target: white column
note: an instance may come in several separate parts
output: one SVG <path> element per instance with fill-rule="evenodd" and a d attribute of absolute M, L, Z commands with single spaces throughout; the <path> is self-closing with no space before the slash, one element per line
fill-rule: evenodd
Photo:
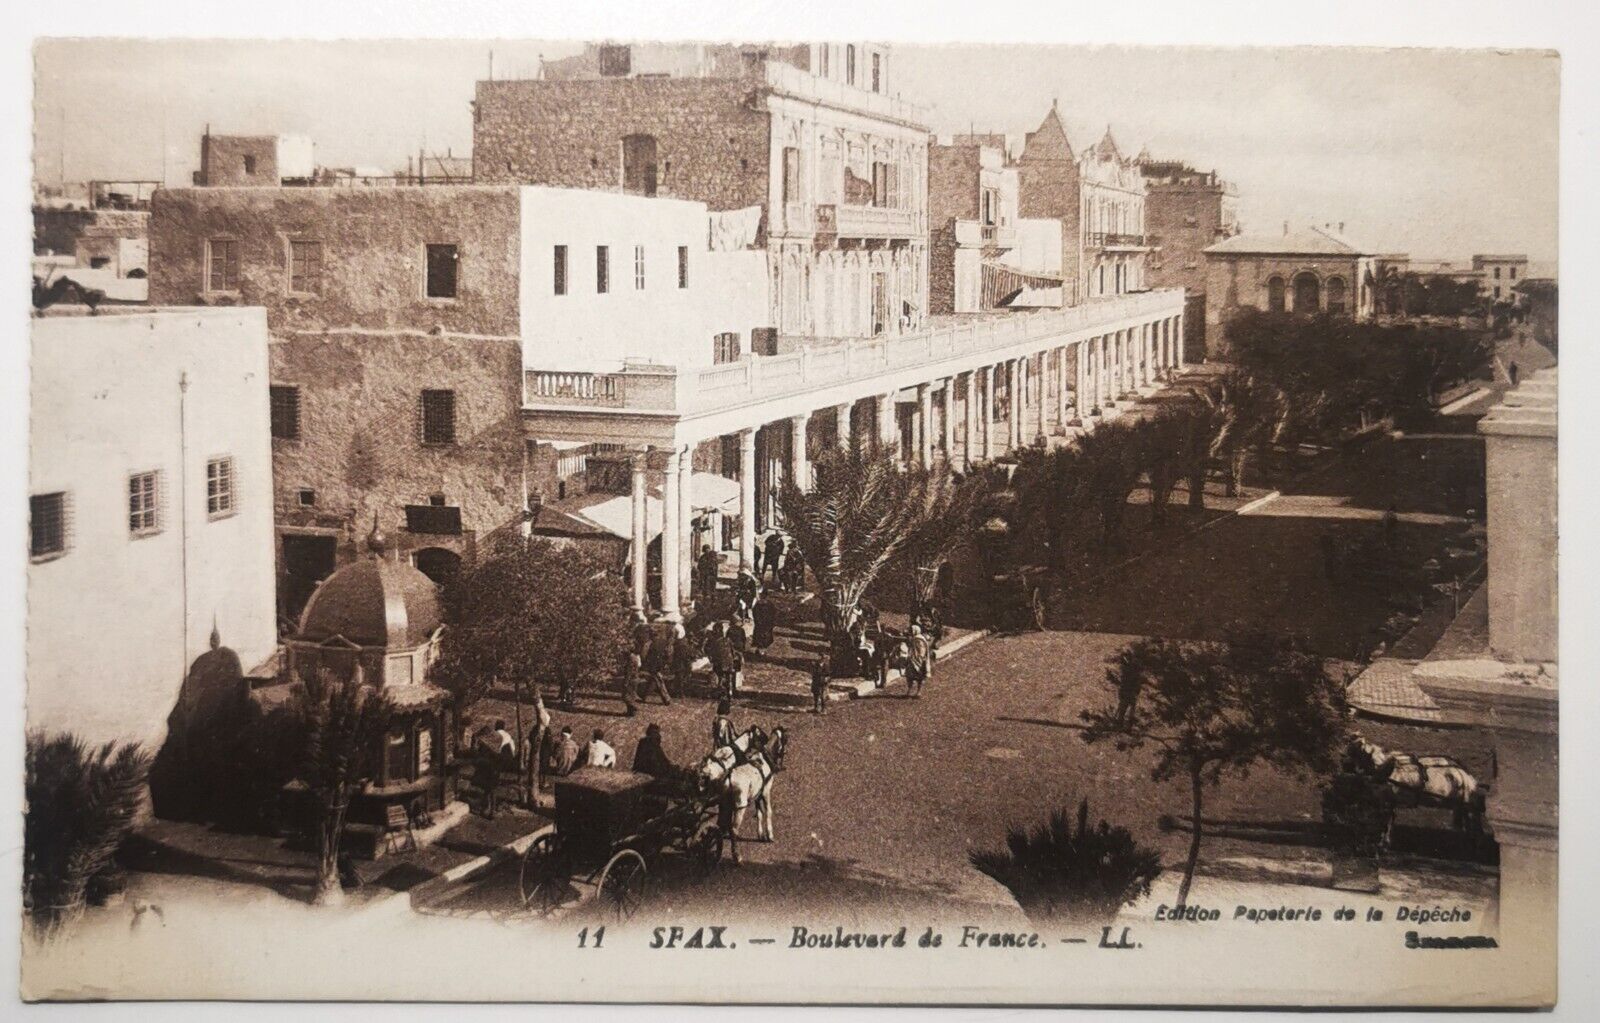
<path fill-rule="evenodd" d="M 1047 430 L 1049 379 L 1048 351 L 1037 353 L 1037 370 L 1034 375 L 1033 400 L 1037 417 L 1034 442 L 1040 444 L 1045 443 Z"/>
<path fill-rule="evenodd" d="M 739 482 L 740 486 L 740 526 L 739 555 L 741 568 L 754 572 L 754 547 L 756 506 L 755 483 L 755 428 L 748 428 L 738 432 L 740 460 Z"/>
<path fill-rule="evenodd" d="M 980 410 L 983 428 L 983 457 L 985 461 L 992 461 L 996 456 L 996 448 L 994 435 L 994 387 L 1002 367 L 997 364 L 987 367 L 984 371 L 983 390 Z"/>
<path fill-rule="evenodd" d="M 1056 424 L 1058 433 L 1064 433 L 1068 421 L 1067 406 L 1069 349 L 1065 346 L 1056 349 L 1057 364 L 1056 369 Z"/>
<path fill-rule="evenodd" d="M 973 370 L 965 374 L 965 383 L 963 407 L 963 470 L 970 470 L 975 461 L 978 450 L 976 432 L 977 427 L 975 412 L 977 397 L 977 371 Z"/>
<path fill-rule="evenodd" d="M 954 465 L 954 438 L 955 376 L 944 378 L 943 385 L 943 402 L 941 420 L 942 448 L 947 465 Z"/>
<path fill-rule="evenodd" d="M 661 610 L 663 618 L 677 621 L 681 616 L 679 605 L 680 567 L 679 547 L 681 540 L 679 525 L 680 507 L 680 469 L 683 457 L 675 445 L 667 451 L 664 469 L 663 508 L 663 527 L 661 535 Z"/>
<path fill-rule="evenodd" d="M 879 396 L 877 405 L 878 429 L 878 441 L 880 450 L 894 453 L 898 451 L 898 425 L 896 411 L 896 391 Z"/>
<path fill-rule="evenodd" d="M 1088 375 L 1089 341 L 1080 341 L 1072 348 L 1074 364 L 1074 409 L 1076 417 L 1082 423 L 1086 422 L 1089 407 L 1088 396 Z"/>
<path fill-rule="evenodd" d="M 695 556 L 693 521 L 693 444 L 684 448 L 680 460 L 678 478 L 679 510 L 678 517 L 679 577 L 680 602 L 686 604 L 692 600 Z"/>
<path fill-rule="evenodd" d="M 1022 370 L 1019 359 L 1007 360 L 1008 384 L 1008 414 L 1006 450 L 1010 452 L 1020 447 L 1022 442 L 1021 423 L 1024 399 L 1022 391 Z"/>
<path fill-rule="evenodd" d="M 807 448 L 809 414 L 800 414 L 791 418 L 790 423 L 791 431 L 790 474 L 796 486 L 803 492 L 810 489 L 810 472 Z"/>
<path fill-rule="evenodd" d="M 631 530 L 632 538 L 631 561 L 631 610 L 643 614 L 647 605 L 647 567 L 648 529 L 646 513 L 646 473 L 649 456 L 644 452 L 636 452 L 630 457 L 631 481 Z"/>
<path fill-rule="evenodd" d="M 847 450 L 852 450 L 852 417 L 853 403 L 847 402 L 836 407 L 835 411 L 836 421 L 836 430 L 838 446 Z"/>
<path fill-rule="evenodd" d="M 1181 370 L 1186 364 L 1184 325 L 1184 314 L 1179 313 L 1174 319 L 1174 344 L 1175 356 L 1174 365 Z"/>
<path fill-rule="evenodd" d="M 925 469 L 932 466 L 932 423 L 931 388 L 929 384 L 923 383 L 917 386 L 917 416 L 915 433 L 920 463 Z"/>

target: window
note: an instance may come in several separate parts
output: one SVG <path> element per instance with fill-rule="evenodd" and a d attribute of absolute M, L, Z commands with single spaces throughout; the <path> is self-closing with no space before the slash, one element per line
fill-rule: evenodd
<path fill-rule="evenodd" d="M 1326 283 L 1326 307 L 1328 312 L 1332 313 L 1341 314 L 1345 312 L 1346 300 L 1346 285 L 1342 277 L 1335 276 L 1329 278 Z"/>
<path fill-rule="evenodd" d="M 851 44 L 846 46 L 846 80 L 847 84 L 854 85 L 856 80 L 856 50 L 855 45 Z"/>
<path fill-rule="evenodd" d="M 634 248 L 634 281 L 636 290 L 643 290 L 645 286 L 645 272 L 644 247 L 637 244 Z"/>
<path fill-rule="evenodd" d="M 1509 267 L 1509 277 L 1511 280 L 1515 280 L 1517 276 L 1517 271 L 1516 267 Z"/>
<path fill-rule="evenodd" d="M 290 241 L 290 286 L 292 291 L 300 293 L 317 293 L 320 289 L 323 260 L 322 242 L 314 240 L 297 240 Z"/>
<path fill-rule="evenodd" d="M 457 295 L 459 256 L 457 246 L 453 244 L 427 244 L 426 249 L 426 270 L 425 295 L 429 298 L 454 299 Z"/>
<path fill-rule="evenodd" d="M 238 243 L 234 240 L 214 239 L 207 242 L 207 290 L 213 292 L 233 292 L 239 289 Z"/>
<path fill-rule="evenodd" d="M 455 395 L 453 390 L 436 390 L 424 389 L 421 394 L 422 443 L 428 445 L 454 445 L 456 438 Z"/>
<path fill-rule="evenodd" d="M 598 50 L 599 74 L 603 77 L 625 77 L 631 73 L 631 45 L 602 44 Z"/>
<path fill-rule="evenodd" d="M 596 292 L 600 294 L 609 293 L 609 251 L 608 246 L 601 245 L 596 247 Z"/>
<path fill-rule="evenodd" d="M 782 155 L 782 193 L 783 201 L 787 203 L 799 201 L 799 150 L 795 147 L 784 147 Z"/>
<path fill-rule="evenodd" d="M 234 462 L 230 455 L 207 460 L 207 509 L 209 518 L 217 518 L 233 514 L 237 510 L 234 483 Z"/>
<path fill-rule="evenodd" d="M 714 335 L 714 364 L 720 364 L 738 361 L 741 356 L 740 347 L 740 334 L 736 332 L 727 332 Z"/>
<path fill-rule="evenodd" d="M 301 507 L 314 507 L 316 504 L 316 495 L 315 490 L 307 488 L 298 490 L 298 502 Z"/>
<path fill-rule="evenodd" d="M 567 245 L 555 245 L 553 252 L 554 277 L 553 288 L 554 294 L 558 296 L 567 294 Z"/>
<path fill-rule="evenodd" d="M 622 141 L 623 189 L 625 193 L 652 197 L 656 195 L 658 184 L 658 144 L 654 136 L 643 134 L 625 136 Z"/>
<path fill-rule="evenodd" d="M 825 78 L 830 76 L 830 57 L 831 45 L 822 43 L 819 47 L 819 62 L 818 71 L 820 76 Z"/>
<path fill-rule="evenodd" d="M 30 496 L 30 556 L 35 559 L 45 559 L 63 554 L 67 551 L 68 504 L 66 492 L 54 492 Z"/>
<path fill-rule="evenodd" d="M 685 290 L 688 286 L 688 262 L 689 250 L 687 246 L 678 246 L 678 287 Z"/>
<path fill-rule="evenodd" d="M 1493 271 L 1493 277 L 1497 280 L 1501 278 L 1501 270 L 1498 266 Z"/>
<path fill-rule="evenodd" d="M 243 167 L 245 175 L 252 175 L 256 174 L 257 162 L 255 155 L 243 155 Z"/>
<path fill-rule="evenodd" d="M 291 440 L 300 440 L 300 390 L 298 386 L 290 385 L 271 385 L 269 389 L 271 435 L 274 439 Z"/>
<path fill-rule="evenodd" d="M 129 531 L 134 537 L 150 535 L 158 532 L 160 527 L 158 509 L 159 487 L 159 471 L 146 471 L 129 475 Z"/>
<path fill-rule="evenodd" d="M 881 92 L 881 54 L 874 52 L 871 56 L 871 91 L 876 92 Z"/>

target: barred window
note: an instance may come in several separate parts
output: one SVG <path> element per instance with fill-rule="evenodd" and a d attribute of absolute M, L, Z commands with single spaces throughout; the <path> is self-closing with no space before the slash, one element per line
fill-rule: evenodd
<path fill-rule="evenodd" d="M 735 362 L 741 357 L 740 346 L 741 335 L 737 332 L 726 332 L 715 335 L 714 340 L 714 363 L 719 364 Z"/>
<path fill-rule="evenodd" d="M 458 247 L 453 244 L 427 244 L 426 249 L 426 267 L 425 296 L 431 298 L 453 298 L 457 297 L 459 261 Z"/>
<path fill-rule="evenodd" d="M 297 440 L 301 438 L 300 411 L 300 387 L 293 385 L 271 385 L 269 389 L 270 395 L 270 413 L 271 435 L 274 439 Z"/>
<path fill-rule="evenodd" d="M 645 251 L 643 245 L 635 245 L 634 250 L 634 277 L 636 290 L 643 290 L 645 286 Z"/>
<path fill-rule="evenodd" d="M 134 537 L 151 535 L 160 531 L 159 505 L 160 481 L 158 470 L 132 473 L 129 477 L 129 531 Z"/>
<path fill-rule="evenodd" d="M 678 246 L 678 288 L 683 289 L 688 288 L 689 259 L 689 250 L 687 246 Z"/>
<path fill-rule="evenodd" d="M 455 397 L 454 390 L 424 389 L 421 395 L 421 409 L 422 443 L 429 445 L 448 445 L 456 442 Z"/>
<path fill-rule="evenodd" d="M 568 272 L 567 257 L 567 245 L 556 245 L 553 252 L 554 268 L 554 294 L 559 296 L 567 294 L 567 276 Z"/>
<path fill-rule="evenodd" d="M 230 455 L 207 460 L 207 512 L 212 519 L 231 515 L 237 510 L 235 489 L 234 460 Z"/>
<path fill-rule="evenodd" d="M 300 293 L 315 293 L 320 290 L 323 264 L 323 247 L 321 241 L 296 239 L 290 241 L 290 286 L 292 291 Z"/>
<path fill-rule="evenodd" d="M 609 292 L 609 246 L 596 246 L 596 292 L 602 294 Z"/>
<path fill-rule="evenodd" d="M 65 491 L 30 495 L 30 556 L 35 559 L 46 559 L 64 554 L 68 548 L 68 522 L 69 502 Z"/>
<path fill-rule="evenodd" d="M 239 290 L 239 267 L 238 244 L 235 240 L 221 239 L 214 239 L 207 242 L 207 290 L 214 292 L 230 292 Z"/>

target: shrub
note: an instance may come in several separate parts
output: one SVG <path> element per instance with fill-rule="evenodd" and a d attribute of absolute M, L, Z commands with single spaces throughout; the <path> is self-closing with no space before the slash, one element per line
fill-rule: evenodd
<path fill-rule="evenodd" d="M 1158 852 L 1138 844 L 1126 828 L 1112 826 L 1102 819 L 1093 829 L 1088 824 L 1089 810 L 1086 798 L 1079 803 L 1075 827 L 1065 808 L 1052 813 L 1048 822 L 1030 829 L 1016 825 L 1007 830 L 1006 849 L 974 852 L 970 857 L 973 866 L 1009 889 L 1025 913 L 1034 921 L 1060 920 L 1093 922 L 1111 919 L 1123 905 L 1130 905 L 1149 893 L 1152 881 L 1162 872 Z"/>
<path fill-rule="evenodd" d="M 36 932 L 46 937 L 81 915 L 93 883 L 99 892 L 115 889 L 113 856 L 132 829 L 144 795 L 152 757 L 139 745 L 109 742 L 95 750 L 73 734 L 34 732 L 28 735 L 25 768 L 25 813 L 23 883 L 25 912 Z"/>

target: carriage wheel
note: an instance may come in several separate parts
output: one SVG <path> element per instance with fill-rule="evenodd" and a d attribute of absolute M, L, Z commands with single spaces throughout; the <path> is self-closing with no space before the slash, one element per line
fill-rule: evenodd
<path fill-rule="evenodd" d="M 721 862 L 725 851 L 726 837 L 720 826 L 713 822 L 705 822 L 692 837 L 689 846 L 689 850 L 694 859 L 695 868 L 697 875 L 703 877 L 712 873 Z"/>
<path fill-rule="evenodd" d="M 634 849 L 624 849 L 615 854 L 605 866 L 599 884 L 599 893 L 615 914 L 618 920 L 629 920 L 644 902 L 648 869 L 643 856 Z"/>
<path fill-rule="evenodd" d="M 1036 631 L 1045 631 L 1046 612 L 1044 600 L 1040 589 L 1036 587 L 1030 591 L 1030 608 L 1032 621 Z"/>
<path fill-rule="evenodd" d="M 540 836 L 532 843 L 522 857 L 519 873 L 519 889 L 524 906 L 541 915 L 546 915 L 562 902 L 568 883 L 565 862 L 557 835 L 553 833 Z"/>

